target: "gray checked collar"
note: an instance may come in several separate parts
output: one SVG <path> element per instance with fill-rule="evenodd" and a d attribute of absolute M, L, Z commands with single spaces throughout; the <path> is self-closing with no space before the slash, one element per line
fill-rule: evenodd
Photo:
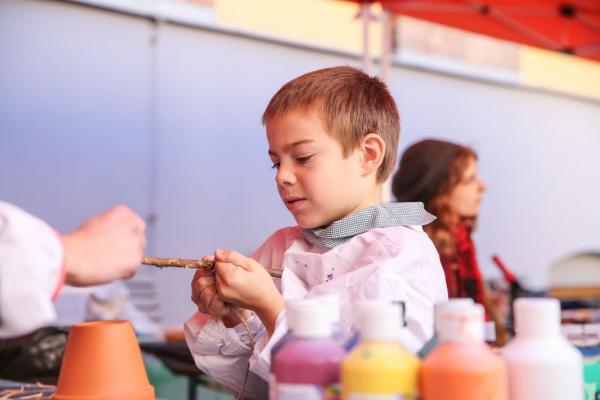
<path fill-rule="evenodd" d="M 412 225 L 417 225 L 422 226 L 430 223 L 437 218 L 425 210 L 422 202 L 397 202 L 368 207 L 332 223 L 326 227 L 310 229 L 302 229 L 304 236 L 310 243 L 331 249 L 349 240 L 353 237 L 375 228 L 380 228 L 393 226 Z"/>

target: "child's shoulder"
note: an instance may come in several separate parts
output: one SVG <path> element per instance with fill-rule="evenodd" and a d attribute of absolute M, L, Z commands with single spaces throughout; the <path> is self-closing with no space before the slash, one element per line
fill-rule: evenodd
<path fill-rule="evenodd" d="M 287 227 L 281 228 L 272 233 L 263 243 L 261 247 L 278 248 L 282 248 L 284 249 L 288 247 L 290 243 L 298 239 L 303 239 L 303 234 L 298 226 L 289 226 Z"/>
<path fill-rule="evenodd" d="M 277 265 L 281 262 L 278 257 L 281 257 L 294 241 L 302 237 L 302 231 L 297 227 L 285 227 L 277 230 L 268 237 L 254 253 L 252 257 L 265 265 Z"/>
<path fill-rule="evenodd" d="M 376 242 L 377 244 L 386 248 L 394 253 L 395 251 L 412 252 L 428 252 L 435 251 L 435 247 L 428 236 L 424 231 L 422 226 L 416 226 L 401 225 L 372 229 L 364 234 L 371 238 L 371 241 Z"/>
<path fill-rule="evenodd" d="M 287 227 L 279 228 L 268 237 L 267 241 L 272 240 L 283 240 L 285 241 L 292 240 L 303 237 L 301 229 L 297 226 L 289 226 Z"/>
<path fill-rule="evenodd" d="M 380 237 L 385 237 L 391 240 L 395 240 L 400 241 L 410 238 L 416 240 L 420 240 L 424 239 L 428 237 L 424 231 L 422 226 L 418 225 L 398 225 L 396 226 L 382 227 L 370 229 L 367 233 Z"/>

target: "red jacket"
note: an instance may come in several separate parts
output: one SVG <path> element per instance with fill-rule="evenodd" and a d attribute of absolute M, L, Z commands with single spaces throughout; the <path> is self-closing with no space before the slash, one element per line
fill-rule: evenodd
<path fill-rule="evenodd" d="M 470 232 L 464 224 L 460 223 L 454 227 L 454 236 L 456 247 L 456 251 L 453 257 L 448 257 L 440 254 L 441 262 L 444 270 L 448 291 L 449 298 L 471 298 L 476 302 L 485 306 L 484 297 L 484 284 L 477 260 L 475 247 L 471 237 Z"/>

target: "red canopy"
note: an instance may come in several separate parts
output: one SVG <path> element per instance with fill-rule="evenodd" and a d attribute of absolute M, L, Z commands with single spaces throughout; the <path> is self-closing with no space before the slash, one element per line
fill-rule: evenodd
<path fill-rule="evenodd" d="M 502 39 L 585 57 L 600 61 L 600 0 L 392 0 L 368 0 L 367 2 L 378 2 L 387 10 L 394 14 L 405 15 L 438 23 Z M 360 0 L 350 0 L 360 3 L 366 2 Z"/>

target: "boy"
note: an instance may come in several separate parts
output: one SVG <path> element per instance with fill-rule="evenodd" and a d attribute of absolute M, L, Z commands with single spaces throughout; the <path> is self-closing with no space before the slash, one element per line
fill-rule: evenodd
<path fill-rule="evenodd" d="M 342 326 L 347 332 L 355 321 L 353 302 L 359 299 L 401 300 L 406 303 L 408 329 L 419 343 L 423 343 L 432 335 L 433 304 L 447 299 L 445 280 L 437 252 L 420 226 L 435 219 L 418 203 L 400 203 L 380 205 L 381 186 L 394 167 L 399 135 L 399 118 L 394 100 L 382 82 L 350 67 L 335 67 L 314 71 L 288 82 L 272 98 L 263 116 L 269 147 L 269 155 L 276 170 L 275 180 L 281 198 L 299 225 L 278 230 L 249 258 L 232 251 L 217 250 L 212 258 L 216 261 L 214 274 L 198 271 L 192 281 L 192 299 L 200 310 L 186 322 L 186 339 L 198 367 L 236 393 L 241 392 L 248 360 L 251 372 L 245 394 L 251 398 L 267 398 L 265 382 L 269 374 L 271 348 L 287 330 L 283 300 L 329 293 L 339 294 L 342 304 Z M 263 267 L 283 268 L 282 280 L 274 281 Z M 247 323 L 252 333 L 251 338 L 241 322 Z M 256 339 L 255 351 L 250 351 L 252 337 Z"/>

